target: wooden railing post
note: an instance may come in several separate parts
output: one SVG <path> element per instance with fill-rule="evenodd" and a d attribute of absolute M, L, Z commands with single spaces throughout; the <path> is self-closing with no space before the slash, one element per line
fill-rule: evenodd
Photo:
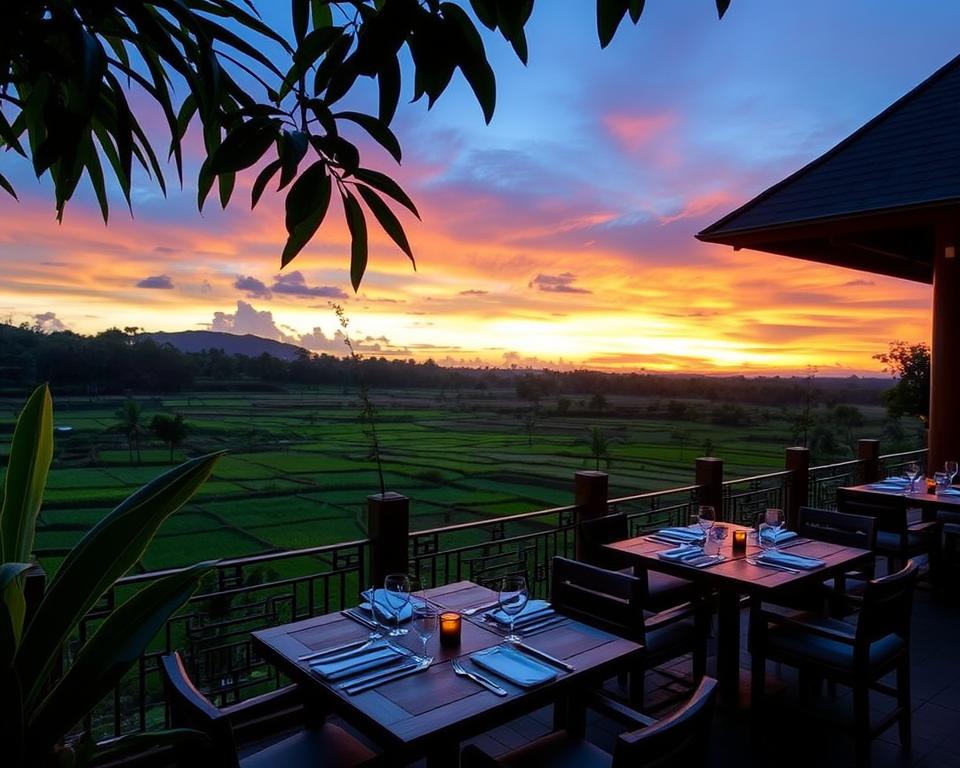
<path fill-rule="evenodd" d="M 858 483 L 861 484 L 875 482 L 880 479 L 880 466 L 879 459 L 880 453 L 879 440 L 875 439 L 859 439 L 857 446 L 857 456 L 859 463 L 859 470 Z"/>
<path fill-rule="evenodd" d="M 575 472 L 575 496 L 577 533 L 575 537 L 575 556 L 577 560 L 581 560 L 581 538 L 578 533 L 580 522 L 608 515 L 608 485 L 609 477 L 606 472 L 584 470 Z"/>
<path fill-rule="evenodd" d="M 370 579 L 374 585 L 382 585 L 386 575 L 390 573 L 407 573 L 409 569 L 409 499 L 405 496 L 392 492 L 373 494 L 367 497 L 367 525 L 370 542 Z"/>
<path fill-rule="evenodd" d="M 786 449 L 785 462 L 785 468 L 792 473 L 785 503 L 786 526 L 795 531 L 800 507 L 808 505 L 810 452 L 808 448 L 802 447 L 791 447 Z"/>
<path fill-rule="evenodd" d="M 710 505 L 714 507 L 718 519 L 726 520 L 726 513 L 723 502 L 723 459 L 708 457 L 696 458 L 695 482 L 700 488 L 698 496 L 698 503 L 702 505 Z"/>

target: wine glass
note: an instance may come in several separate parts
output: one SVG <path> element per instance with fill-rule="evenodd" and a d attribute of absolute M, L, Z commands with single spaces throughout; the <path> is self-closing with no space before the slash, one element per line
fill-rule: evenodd
<path fill-rule="evenodd" d="M 369 596 L 370 614 L 373 625 L 368 637 L 369 640 L 377 640 L 382 639 L 384 627 L 380 619 L 381 611 L 386 613 L 388 609 L 382 604 L 383 591 L 377 589 L 376 584 L 370 586 L 368 592 Z M 378 590 L 380 599 L 382 600 L 378 601 Z"/>
<path fill-rule="evenodd" d="M 784 522 L 784 515 L 782 509 L 774 508 L 766 508 L 764 516 L 764 523 L 768 526 L 768 531 L 767 535 L 771 541 L 773 550 L 777 548 L 779 534 Z"/>
<path fill-rule="evenodd" d="M 528 593 L 525 575 L 513 575 L 504 577 L 501 581 L 498 597 L 501 610 L 510 617 L 509 633 L 504 640 L 513 643 L 519 643 L 522 639 L 514 630 L 515 617 L 526 607 L 528 600 Z"/>
<path fill-rule="evenodd" d="M 384 590 L 387 605 L 395 620 L 395 627 L 387 633 L 393 637 L 407 634 L 407 629 L 400 627 L 400 617 L 403 610 L 410 601 L 410 580 L 406 574 L 395 573 L 386 575 L 384 583 Z"/>
<path fill-rule="evenodd" d="M 909 487 L 909 493 L 914 493 L 916 480 L 920 477 L 921 473 L 920 466 L 917 462 L 910 462 L 905 469 L 906 475 L 910 482 Z"/>
<path fill-rule="evenodd" d="M 432 662 L 433 658 L 427 656 L 427 644 L 437 631 L 439 624 L 439 609 L 434 605 L 425 601 L 421 601 L 413 606 L 411 623 L 414 630 L 422 642 L 423 646 L 423 652 L 419 660 L 423 662 Z"/>
<path fill-rule="evenodd" d="M 716 517 L 714 507 L 710 505 L 700 505 L 698 508 L 698 523 L 703 533 L 704 544 L 706 542 L 707 536 L 710 529 L 714 526 Z"/>
<path fill-rule="evenodd" d="M 944 466 L 946 472 L 950 477 L 950 484 L 952 484 L 957 474 L 960 469 L 960 464 L 954 460 L 946 461 Z"/>
<path fill-rule="evenodd" d="M 767 522 L 761 522 L 758 529 L 758 543 L 760 547 L 764 552 L 772 550 L 776 550 L 776 529 Z"/>

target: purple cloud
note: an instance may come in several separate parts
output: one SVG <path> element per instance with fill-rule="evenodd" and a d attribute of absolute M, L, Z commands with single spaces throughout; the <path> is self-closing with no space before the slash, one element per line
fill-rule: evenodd
<path fill-rule="evenodd" d="M 276 275 L 274 284 L 269 289 L 275 293 L 297 296 L 345 299 L 349 297 L 340 288 L 333 286 L 308 286 L 302 272 L 296 271 L 283 275 Z"/>
<path fill-rule="evenodd" d="M 264 298 L 269 299 L 272 295 L 270 289 L 261 281 L 251 276 L 238 276 L 234 283 L 234 288 L 241 290 L 246 292 L 248 298 Z"/>
<path fill-rule="evenodd" d="M 159 275 L 155 276 L 149 276 L 139 281 L 136 285 L 137 287 L 147 289 L 162 289 L 166 290 L 173 289 L 174 285 L 170 277 L 166 275 Z"/>
<path fill-rule="evenodd" d="M 577 287 L 572 284 L 576 278 L 574 274 L 568 272 L 558 275 L 538 274 L 527 286 L 531 288 L 535 287 L 542 291 L 549 292 L 587 294 L 592 293 L 588 289 Z"/>

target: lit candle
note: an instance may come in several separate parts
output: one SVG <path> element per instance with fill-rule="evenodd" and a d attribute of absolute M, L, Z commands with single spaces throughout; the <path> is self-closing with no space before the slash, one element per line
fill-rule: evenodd
<path fill-rule="evenodd" d="M 459 647 L 461 638 L 461 617 L 459 613 L 453 612 L 445 612 L 440 614 L 440 642 L 443 647 Z"/>
<path fill-rule="evenodd" d="M 734 554 L 745 554 L 747 543 L 747 530 L 743 529 L 738 529 L 733 531 L 733 536 L 732 549 Z"/>

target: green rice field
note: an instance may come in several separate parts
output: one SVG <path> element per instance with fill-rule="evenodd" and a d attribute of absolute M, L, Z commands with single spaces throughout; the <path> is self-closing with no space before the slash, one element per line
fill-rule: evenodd
<path fill-rule="evenodd" d="M 728 479 L 782 469 L 785 446 L 790 445 L 792 414 L 776 408 L 748 408 L 749 423 L 734 427 L 716 425 L 709 419 L 711 404 L 692 402 L 704 418 L 679 422 L 650 414 L 650 402 L 613 397 L 603 415 L 572 410 L 560 416 L 554 404 L 543 402 L 532 429 L 524 421 L 529 404 L 518 400 L 512 391 L 449 395 L 433 391 L 374 392 L 386 489 L 409 496 L 414 530 L 572 503 L 573 473 L 593 466 L 588 430 L 599 426 L 609 444 L 600 466 L 610 472 L 610 494 L 621 496 L 693 483 L 694 459 L 707 448 L 724 461 Z M 156 414 L 182 414 L 190 429 L 187 440 L 173 452 L 175 461 L 213 450 L 228 450 L 199 494 L 164 524 L 141 565 L 146 570 L 183 565 L 210 558 L 237 557 L 270 550 L 316 546 L 364 537 L 365 498 L 380 487 L 355 395 L 338 390 L 278 395 L 194 395 L 140 400 L 144 426 Z M 44 565 L 53 570 L 68 549 L 106 512 L 141 485 L 169 468 L 169 450 L 147 431 L 141 439 L 140 458 L 132 463 L 126 437 L 113 430 L 122 399 L 56 399 L 55 425 L 72 429 L 58 435 L 35 547 Z M 0 463 L 8 444 L 19 401 L 0 399 Z M 860 407 L 865 419 L 856 436 L 878 437 L 886 417 L 881 408 Z"/>

